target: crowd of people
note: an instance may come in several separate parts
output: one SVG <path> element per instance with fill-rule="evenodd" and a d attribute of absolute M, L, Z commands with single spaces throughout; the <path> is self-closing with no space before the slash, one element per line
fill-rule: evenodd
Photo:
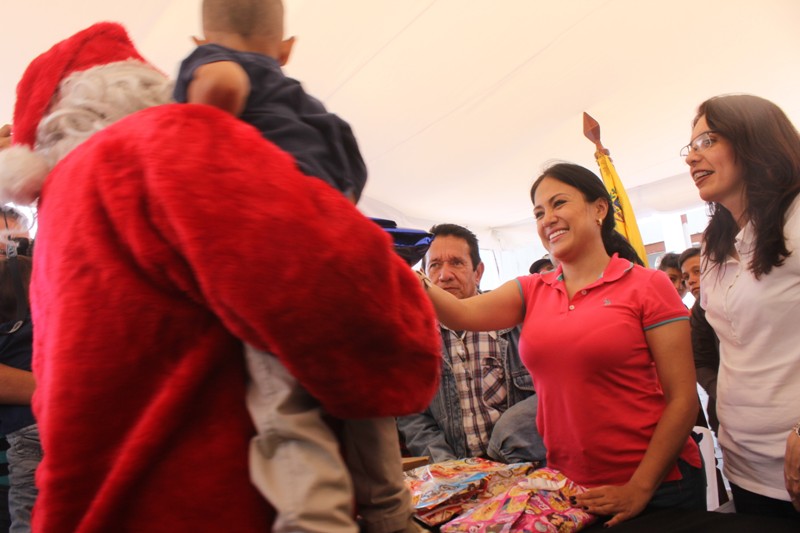
<path fill-rule="evenodd" d="M 633 247 L 616 231 L 612 198 L 595 172 L 567 162 L 552 164 L 535 179 L 529 192 L 538 235 L 549 254 L 531 265 L 530 272 L 487 292 L 479 287 L 484 270 L 475 233 L 455 223 L 436 224 L 420 271 L 415 274 L 394 250 L 390 235 L 356 209 L 368 175 L 351 127 L 282 73 L 294 40 L 285 38 L 281 0 L 203 0 L 203 38 L 182 64 L 175 83 L 141 57 L 121 25 L 101 22 L 68 38 L 33 60 L 20 81 L 12 125 L 0 128 L 0 202 L 36 206 L 38 229 L 33 255 L 23 214 L 4 206 L 3 257 L 0 261 L 0 429 L 9 441 L 11 531 L 301 531 L 335 533 L 419 532 L 402 474 L 401 447 L 435 462 L 471 457 L 547 465 L 588 489 L 571 502 L 613 526 L 659 509 L 706 510 L 706 478 L 693 427 L 698 421 L 697 383 L 708 392 L 708 423 L 719 439 L 736 512 L 800 521 L 800 341 L 792 326 L 800 304 L 800 137 L 778 105 L 753 95 L 723 95 L 704 101 L 695 113 L 689 144 L 680 152 L 711 216 L 701 246 L 664 256 L 658 269 L 645 268 Z M 681 300 L 688 290 L 696 300 L 690 310 Z"/>

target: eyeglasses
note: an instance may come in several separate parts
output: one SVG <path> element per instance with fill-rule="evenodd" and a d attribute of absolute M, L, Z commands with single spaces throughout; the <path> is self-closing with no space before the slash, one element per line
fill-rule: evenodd
<path fill-rule="evenodd" d="M 696 137 L 687 145 L 682 148 L 680 152 L 680 156 L 686 158 L 691 152 L 700 153 L 711 147 L 718 141 L 709 135 L 717 133 L 713 130 L 709 130 L 701 133 Z"/>

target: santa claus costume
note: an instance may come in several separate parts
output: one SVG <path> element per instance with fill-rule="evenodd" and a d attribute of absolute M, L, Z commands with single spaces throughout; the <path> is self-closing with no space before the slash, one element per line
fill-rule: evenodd
<path fill-rule="evenodd" d="M 36 478 L 41 491 L 32 518 L 35 532 L 269 531 L 273 513 L 248 480 L 247 449 L 253 430 L 245 405 L 245 375 L 241 340 L 272 352 L 329 413 L 344 418 L 389 416 L 424 410 L 435 390 L 439 359 L 434 314 L 414 274 L 392 250 L 391 238 L 328 185 L 298 173 L 291 157 L 262 139 L 254 129 L 214 108 L 182 104 L 152 106 L 168 88 L 161 74 L 145 63 L 119 25 L 102 22 L 61 42 L 31 63 L 18 87 L 12 148 L 0 152 L 0 201 L 38 202 L 38 232 L 31 294 L 34 330 L 35 411 L 40 427 L 45 456 Z"/>

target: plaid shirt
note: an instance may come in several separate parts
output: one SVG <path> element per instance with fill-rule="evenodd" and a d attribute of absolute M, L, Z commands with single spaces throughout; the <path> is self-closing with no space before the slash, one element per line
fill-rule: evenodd
<path fill-rule="evenodd" d="M 471 456 L 485 456 L 492 429 L 502 413 L 507 407 L 507 388 L 504 366 L 499 349 L 496 332 L 457 332 L 441 326 L 449 334 L 445 336 L 446 351 L 455 379 L 466 437 L 467 449 Z"/>

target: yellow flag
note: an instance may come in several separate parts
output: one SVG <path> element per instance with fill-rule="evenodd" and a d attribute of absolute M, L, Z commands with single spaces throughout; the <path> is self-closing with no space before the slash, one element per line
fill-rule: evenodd
<path fill-rule="evenodd" d="M 633 247 L 646 267 L 648 266 L 647 255 L 634 213 L 626 192 L 609 156 L 602 152 L 596 151 L 595 156 L 598 163 L 603 181 L 610 194 L 615 214 L 616 230 L 624 236 Z"/>
<path fill-rule="evenodd" d="M 603 181 L 611 197 L 616 223 L 615 229 L 626 238 L 633 247 L 645 266 L 648 266 L 647 254 L 630 201 L 608 153 L 603 147 L 600 141 L 600 135 L 599 124 L 588 114 L 584 113 L 584 135 L 596 144 L 595 157 L 599 166 Z"/>

